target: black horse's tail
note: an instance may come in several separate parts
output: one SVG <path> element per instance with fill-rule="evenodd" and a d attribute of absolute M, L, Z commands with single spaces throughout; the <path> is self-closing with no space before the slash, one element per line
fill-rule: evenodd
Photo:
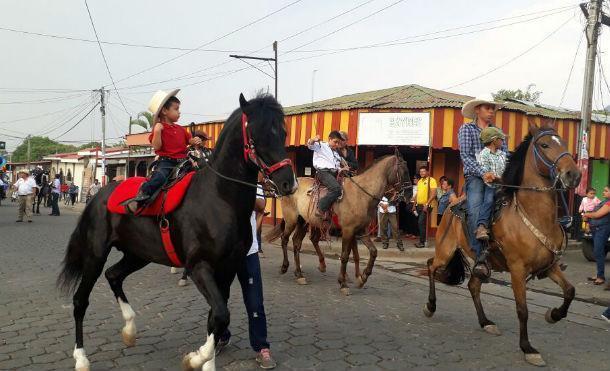
<path fill-rule="evenodd" d="M 84 263 L 86 256 L 87 243 L 85 234 L 88 228 L 88 218 L 82 217 L 87 214 L 85 209 L 77 225 L 70 238 L 62 264 L 62 268 L 56 282 L 57 288 L 64 294 L 68 295 L 74 292 L 83 275 L 84 267 Z"/>
<path fill-rule="evenodd" d="M 466 275 L 466 269 L 467 261 L 464 256 L 462 250 L 458 248 L 449 262 L 444 268 L 445 269 L 440 269 L 435 272 L 435 279 L 439 281 L 448 285 L 458 285 L 464 282 Z"/>
<path fill-rule="evenodd" d="M 286 220 L 282 219 L 281 223 L 277 225 L 270 231 L 264 236 L 266 242 L 272 242 L 276 240 L 277 238 L 281 237 L 284 231 L 285 227 L 285 221 Z"/>

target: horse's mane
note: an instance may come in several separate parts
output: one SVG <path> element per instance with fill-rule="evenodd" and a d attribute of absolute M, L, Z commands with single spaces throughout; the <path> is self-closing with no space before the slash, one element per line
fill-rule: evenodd
<path fill-rule="evenodd" d="M 362 174 L 366 172 L 377 165 L 378 163 L 387 158 L 395 155 L 390 155 L 385 155 L 381 157 L 374 160 L 373 163 L 372 163 L 361 171 L 360 174 Z"/>
<path fill-rule="evenodd" d="M 523 174 L 525 166 L 525 162 L 528 150 L 533 136 L 529 133 L 510 156 L 508 162 L 507 166 L 503 174 L 502 179 L 503 184 L 519 186 L 522 182 Z M 504 187 L 503 192 L 508 195 L 514 194 L 518 189 L 514 188 Z"/>
<path fill-rule="evenodd" d="M 284 125 L 283 118 L 283 109 L 273 95 L 267 93 L 259 92 L 255 97 L 248 101 L 250 107 L 256 110 L 256 117 L 257 121 L 266 122 L 270 122 L 276 124 Z M 218 152 L 223 145 L 229 133 L 237 126 L 241 126 L 241 122 L 242 112 L 241 108 L 237 108 L 227 119 L 222 129 L 214 150 L 214 158 L 217 156 Z"/>

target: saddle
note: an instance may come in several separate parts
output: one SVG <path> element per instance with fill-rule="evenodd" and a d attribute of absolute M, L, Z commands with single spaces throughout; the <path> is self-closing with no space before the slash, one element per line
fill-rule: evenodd
<path fill-rule="evenodd" d="M 169 179 L 150 199 L 151 200 L 137 210 L 136 215 L 149 216 L 159 216 L 170 213 L 180 205 L 194 175 L 195 171 L 186 172 L 180 175 L 180 166 L 173 171 L 176 175 L 173 179 Z M 128 209 L 127 205 L 136 195 L 142 184 L 148 180 L 146 177 L 131 177 L 119 183 L 108 199 L 107 208 L 109 212 L 123 215 L 132 214 Z"/>
<path fill-rule="evenodd" d="M 328 192 L 328 188 L 318 180 L 315 176 L 313 185 L 308 189 L 306 193 L 310 198 L 308 210 L 308 215 L 310 218 L 318 207 L 319 200 L 325 196 Z M 329 213 L 333 216 L 335 215 L 333 211 L 334 204 L 342 199 L 343 195 L 343 189 L 344 177 L 341 175 L 337 175 L 337 180 L 342 187 L 341 194 L 335 202 L 330 208 Z"/>

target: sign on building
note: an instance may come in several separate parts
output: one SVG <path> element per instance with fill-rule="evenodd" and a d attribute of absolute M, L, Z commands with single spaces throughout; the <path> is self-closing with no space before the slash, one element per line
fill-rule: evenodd
<path fill-rule="evenodd" d="M 357 141 L 359 145 L 397 145 L 430 146 L 430 113 L 384 113 L 359 113 Z"/>

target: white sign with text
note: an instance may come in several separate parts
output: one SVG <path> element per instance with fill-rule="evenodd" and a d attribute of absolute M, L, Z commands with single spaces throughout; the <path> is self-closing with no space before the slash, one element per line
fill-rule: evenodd
<path fill-rule="evenodd" d="M 430 146 L 430 113 L 384 113 L 359 113 L 357 141 L 359 145 L 397 145 Z"/>

